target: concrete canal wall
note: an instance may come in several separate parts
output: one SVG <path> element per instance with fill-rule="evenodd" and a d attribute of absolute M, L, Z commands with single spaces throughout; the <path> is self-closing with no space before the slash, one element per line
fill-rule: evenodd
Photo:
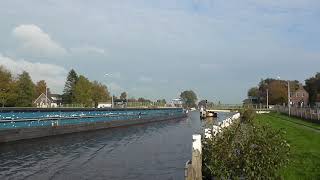
<path fill-rule="evenodd" d="M 34 127 L 19 128 L 7 129 L 0 129 L 0 143 L 25 139 L 29 139 L 42 137 L 58 135 L 78 132 L 96 130 L 100 129 L 113 128 L 117 127 L 135 125 L 139 124 L 150 123 L 160 121 L 164 121 L 183 118 L 187 116 L 184 112 L 180 114 L 164 115 L 156 117 L 142 117 L 131 119 L 125 119 L 123 120 L 119 119 L 108 121 L 96 122 L 92 122 L 76 124 L 68 124 L 64 125 L 52 124 L 52 126 Z M 82 107 L 80 111 L 83 111 Z M 159 109 L 154 109 L 157 110 Z"/>

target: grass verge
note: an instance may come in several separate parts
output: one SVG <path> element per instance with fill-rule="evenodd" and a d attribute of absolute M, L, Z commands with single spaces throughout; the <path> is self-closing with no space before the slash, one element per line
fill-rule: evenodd
<path fill-rule="evenodd" d="M 257 116 L 257 121 L 262 124 L 267 124 L 274 128 L 278 129 L 282 129 L 286 132 L 285 137 L 287 141 L 290 145 L 291 153 L 290 158 L 290 162 L 288 166 L 281 169 L 279 173 L 285 179 L 320 179 L 320 125 L 312 123 L 306 122 L 297 118 L 292 118 L 287 116 L 274 113 L 269 114 L 262 114 Z"/>

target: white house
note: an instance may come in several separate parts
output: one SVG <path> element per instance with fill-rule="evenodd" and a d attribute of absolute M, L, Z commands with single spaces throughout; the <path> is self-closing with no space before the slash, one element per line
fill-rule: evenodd
<path fill-rule="evenodd" d="M 52 94 L 48 95 L 48 98 L 43 92 L 34 102 L 34 105 L 35 103 L 36 107 L 41 108 L 48 108 L 52 107 L 52 108 L 61 106 L 62 104 L 62 99 L 61 95 L 57 94 Z"/>
<path fill-rule="evenodd" d="M 111 108 L 112 106 L 113 105 L 109 102 L 99 102 L 97 108 Z"/>
<path fill-rule="evenodd" d="M 181 98 L 174 98 L 176 99 L 172 99 L 171 102 L 171 106 L 176 107 L 182 107 L 183 102 Z"/>

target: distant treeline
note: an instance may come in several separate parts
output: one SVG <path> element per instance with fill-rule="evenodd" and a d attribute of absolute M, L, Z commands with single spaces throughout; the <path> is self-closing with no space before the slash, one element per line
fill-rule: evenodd
<path fill-rule="evenodd" d="M 262 79 L 257 87 L 253 87 L 248 90 L 248 97 L 255 100 L 253 101 L 256 103 L 261 103 L 265 104 L 267 100 L 267 91 L 268 89 L 269 99 L 269 104 L 287 104 L 288 100 L 288 81 L 283 80 L 279 80 L 271 78 L 266 78 L 268 79 Z M 320 102 L 320 73 L 315 73 L 317 74 L 313 77 L 306 79 L 305 82 L 304 88 L 309 94 L 309 101 L 310 105 L 315 105 L 316 102 Z M 301 85 L 299 81 L 295 80 L 293 81 L 289 81 L 291 92 L 293 92 L 298 89 L 300 85 Z"/>
<path fill-rule="evenodd" d="M 28 72 L 24 71 L 15 78 L 13 77 L 12 73 L 3 66 L 0 65 L 0 103 L 1 107 L 30 107 L 34 106 L 33 102 L 37 97 L 43 93 L 45 94 L 47 89 L 47 94 L 50 95 L 51 94 L 50 89 L 47 85 L 46 80 L 41 80 L 35 83 L 32 80 Z M 63 94 L 61 95 L 63 104 L 80 104 L 85 107 L 90 107 L 97 106 L 99 102 L 111 102 L 111 97 L 109 92 L 107 86 L 97 81 L 91 81 L 83 75 L 78 75 L 75 70 L 72 69 L 68 74 L 63 91 Z M 141 97 L 137 99 L 134 98 L 128 99 L 128 102 L 150 102 L 152 101 Z M 122 99 L 127 99 L 127 92 L 122 92 L 119 98 Z M 156 101 L 159 102 L 166 103 L 164 99 Z M 118 98 L 114 96 L 114 100 Z"/>

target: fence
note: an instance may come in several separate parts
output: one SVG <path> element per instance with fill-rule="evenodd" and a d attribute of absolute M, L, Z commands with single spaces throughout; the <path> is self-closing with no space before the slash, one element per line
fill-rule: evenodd
<path fill-rule="evenodd" d="M 207 105 L 207 109 L 224 110 L 236 110 L 246 108 L 251 108 L 257 110 L 273 110 L 274 106 L 270 105 L 267 108 L 267 105 L 261 104 L 243 104 L 245 105 L 239 104 L 216 104 L 218 105 L 208 106 Z"/>
<path fill-rule="evenodd" d="M 306 108 L 301 108 L 291 107 L 290 110 L 290 115 L 293 116 L 308 120 L 310 120 L 314 122 L 320 123 L 320 109 Z M 289 108 L 287 107 L 279 106 L 278 108 L 277 106 L 277 111 L 281 113 L 288 114 L 289 114 Z"/>
<path fill-rule="evenodd" d="M 165 107 L 166 105 L 165 103 L 159 102 L 128 102 L 127 105 L 127 107 Z"/>

